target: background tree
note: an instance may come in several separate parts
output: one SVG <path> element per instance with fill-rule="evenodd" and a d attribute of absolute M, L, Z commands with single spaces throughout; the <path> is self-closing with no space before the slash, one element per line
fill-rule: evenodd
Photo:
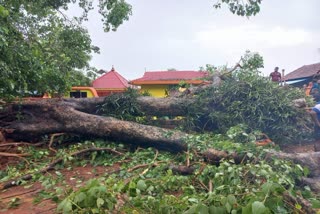
<path fill-rule="evenodd" d="M 217 0 L 219 1 L 215 4 L 214 5 L 215 8 L 221 8 L 222 5 L 225 4 L 228 6 L 230 11 L 234 14 L 241 16 L 246 16 L 248 17 L 256 15 L 260 10 L 260 6 L 262 2 L 262 0 Z"/>

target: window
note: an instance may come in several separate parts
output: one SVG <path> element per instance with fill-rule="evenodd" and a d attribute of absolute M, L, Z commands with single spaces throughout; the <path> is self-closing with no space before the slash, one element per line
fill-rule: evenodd
<path fill-rule="evenodd" d="M 74 92 L 70 92 L 70 97 L 73 98 L 86 98 L 87 96 L 87 92 L 76 91 Z"/>

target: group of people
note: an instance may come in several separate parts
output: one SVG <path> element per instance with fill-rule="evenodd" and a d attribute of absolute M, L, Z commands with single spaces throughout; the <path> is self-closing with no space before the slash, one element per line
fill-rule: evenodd
<path fill-rule="evenodd" d="M 313 75 L 312 80 L 313 81 L 308 84 L 303 86 L 306 93 L 306 95 L 311 95 L 316 103 L 314 107 L 310 108 L 310 114 L 312 119 L 314 123 L 314 136 L 317 142 L 315 144 L 315 149 L 316 151 L 320 151 L 320 70 L 319 70 Z M 274 71 L 269 75 L 270 78 L 272 82 L 274 82 L 281 83 L 282 79 L 282 75 L 279 71 L 279 67 L 275 67 Z M 284 70 L 282 70 L 283 72 L 284 74 Z"/>
<path fill-rule="evenodd" d="M 310 114 L 312 119 L 314 123 L 314 130 L 315 140 L 316 138 L 317 142 L 315 145 L 315 149 L 320 152 L 320 70 L 319 70 L 313 75 L 312 79 L 312 83 L 311 81 L 308 86 L 304 84 L 304 88 L 306 92 L 306 94 L 312 96 L 314 100 L 316 103 L 316 105 L 310 109 Z M 269 75 L 270 78 L 272 82 L 276 82 L 281 83 L 282 79 L 282 75 L 279 71 L 279 67 L 275 67 L 274 71 Z M 282 70 L 283 72 L 284 74 L 284 70 Z"/>

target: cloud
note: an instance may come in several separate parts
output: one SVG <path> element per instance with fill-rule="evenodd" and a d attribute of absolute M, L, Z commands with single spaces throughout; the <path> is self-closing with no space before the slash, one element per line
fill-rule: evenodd
<path fill-rule="evenodd" d="M 225 50 L 232 48 L 233 50 L 242 49 L 248 49 L 281 48 L 290 47 L 303 45 L 310 44 L 314 40 L 315 36 L 310 32 L 306 31 L 302 29 L 288 29 L 278 26 L 271 28 L 267 28 L 249 24 L 247 25 L 236 26 L 230 27 L 214 27 L 208 28 L 204 30 L 196 32 L 194 41 L 204 47 L 212 48 L 227 49 Z"/>

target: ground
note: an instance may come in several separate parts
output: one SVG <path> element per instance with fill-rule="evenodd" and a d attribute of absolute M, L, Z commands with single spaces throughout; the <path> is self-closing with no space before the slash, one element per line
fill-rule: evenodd
<path fill-rule="evenodd" d="M 24 186 L 17 186 L 4 190 L 0 191 L 0 213 L 19 214 L 41 214 L 39 213 L 47 214 L 54 213 L 58 205 L 50 199 L 46 199 L 43 194 L 45 189 L 39 181 L 35 182 L 30 181 Z M 90 179 L 102 176 L 120 169 L 120 163 L 112 166 L 97 166 L 87 165 L 83 167 L 81 166 L 73 166 L 71 170 L 66 168 L 59 171 L 63 174 L 63 176 L 68 186 L 75 190 L 80 187 Z M 282 146 L 281 150 L 291 153 L 314 152 L 314 143 L 302 143 L 304 144 Z M 2 157 L 0 160 L 0 170 L 4 170 L 9 165 L 13 165 L 22 160 L 14 157 Z M 45 176 L 56 176 L 54 172 L 48 172 Z"/>

